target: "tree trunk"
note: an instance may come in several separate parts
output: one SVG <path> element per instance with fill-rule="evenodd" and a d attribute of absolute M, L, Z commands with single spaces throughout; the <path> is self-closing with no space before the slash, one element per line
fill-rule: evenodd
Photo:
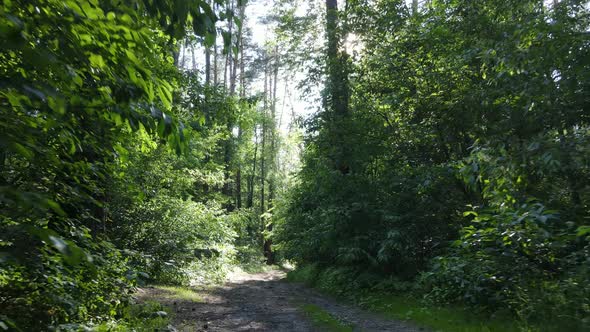
<path fill-rule="evenodd" d="M 225 142 L 224 147 L 224 184 L 222 192 L 225 195 L 231 198 L 233 198 L 230 174 L 231 173 L 232 151 L 232 128 L 231 123 L 227 122 L 228 137 Z M 232 201 L 233 199 L 230 199 L 230 203 L 226 207 L 228 211 L 233 211 L 235 207 Z"/>
<path fill-rule="evenodd" d="M 217 44 L 217 40 L 214 44 L 213 49 L 213 82 L 214 86 L 217 86 L 218 84 L 218 59 Z"/>
<path fill-rule="evenodd" d="M 347 130 L 346 123 L 348 115 L 348 107 L 349 93 L 348 76 L 346 70 L 346 53 L 339 52 L 340 38 L 340 34 L 338 24 L 338 13 L 337 0 L 326 0 L 326 32 L 328 44 L 327 53 L 327 64 L 328 78 L 326 86 L 327 91 L 327 99 L 325 103 L 327 113 L 326 117 L 328 124 L 329 131 L 332 137 L 334 148 L 331 158 L 335 168 L 339 170 L 342 174 L 347 174 L 350 170 L 348 151 L 344 139 L 347 135 L 346 130 Z"/>
<path fill-rule="evenodd" d="M 265 60 L 264 71 L 265 78 L 264 85 L 263 115 L 262 119 L 261 148 L 261 174 L 260 183 L 261 181 L 260 209 L 261 213 L 265 213 L 265 157 L 266 149 L 265 149 L 267 129 L 266 122 L 267 124 L 267 118 L 266 120 L 268 105 L 268 96 L 270 88 L 269 84 L 270 78 L 268 72 L 268 56 Z"/>
<path fill-rule="evenodd" d="M 345 116 L 348 112 L 348 79 L 344 69 L 344 55 L 339 53 L 340 39 L 340 35 L 338 25 L 338 12 L 336 0 L 326 0 L 327 11 L 326 15 L 327 27 L 328 48 L 327 52 L 328 58 L 328 68 L 329 80 L 328 84 L 332 111 L 339 116 Z"/>
<path fill-rule="evenodd" d="M 187 42 L 187 38 L 184 38 L 183 45 L 180 49 L 180 53 L 179 57 L 181 57 L 180 66 L 181 69 L 184 69 L 186 64 L 186 58 Z"/>
<path fill-rule="evenodd" d="M 240 74 L 240 97 L 242 100 L 245 96 L 245 76 L 244 74 L 245 70 L 244 51 L 243 30 L 244 29 L 240 28 L 239 37 L 238 36 L 239 40 L 240 49 L 239 47 L 240 55 L 239 60 Z M 245 5 L 241 7 L 240 19 L 241 17 L 242 26 L 242 28 L 244 23 L 245 25 Z"/>
<path fill-rule="evenodd" d="M 248 180 L 248 190 L 246 207 L 248 208 L 252 208 L 254 206 L 253 202 L 254 192 L 254 183 L 255 179 L 257 162 L 258 142 L 258 134 L 256 130 L 255 135 L 255 146 L 253 160 L 253 168 L 252 173 Z"/>
<path fill-rule="evenodd" d="M 245 15 L 245 5 L 241 5 L 239 8 L 239 14 L 242 25 L 238 27 L 237 46 L 240 54 L 235 54 L 234 59 L 234 69 L 230 89 L 231 93 L 234 94 L 236 86 L 237 72 L 238 66 L 240 69 L 240 99 L 243 99 L 245 95 L 244 82 L 244 65 L 243 54 L 244 56 L 243 48 L 243 27 Z M 236 174 L 236 205 L 239 210 L 242 206 L 241 173 L 241 161 L 238 157 L 238 162 Z M 239 124 L 238 133 L 238 142 L 242 144 L 242 126 Z"/>
<path fill-rule="evenodd" d="M 211 51 L 209 47 L 206 47 L 205 52 L 205 85 L 210 85 L 211 77 Z"/>
<path fill-rule="evenodd" d="M 279 62 L 278 46 L 275 46 L 273 58 L 274 60 L 272 70 L 272 79 L 270 82 L 271 89 L 270 90 L 270 114 L 271 112 L 270 121 L 270 158 L 269 162 L 270 166 L 269 173 L 269 184 L 268 209 L 271 210 L 274 206 L 274 202 L 276 191 L 276 174 L 277 170 L 276 159 L 276 130 L 276 110 Z M 264 239 L 264 254 L 266 258 L 266 264 L 271 265 L 275 263 L 274 258 L 274 254 L 272 248 L 272 240 L 269 236 Z M 268 234 L 273 231 L 273 223 L 272 218 L 266 223 L 265 228 Z"/>
<path fill-rule="evenodd" d="M 195 47 L 193 46 L 191 46 L 191 50 L 192 64 L 192 70 L 196 72 L 197 66 L 195 54 Z"/>

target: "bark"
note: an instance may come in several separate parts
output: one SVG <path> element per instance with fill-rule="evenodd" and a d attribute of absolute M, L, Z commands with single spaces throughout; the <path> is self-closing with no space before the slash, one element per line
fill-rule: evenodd
<path fill-rule="evenodd" d="M 192 62 L 192 66 L 191 66 L 193 71 L 196 71 L 197 67 L 195 54 L 195 50 L 194 46 L 191 46 L 191 52 Z"/>
<path fill-rule="evenodd" d="M 245 16 L 245 6 L 241 5 L 239 14 L 242 26 L 238 28 L 237 45 L 239 52 L 239 56 L 235 54 L 234 61 L 234 72 L 231 82 L 230 90 L 232 94 L 235 92 L 237 77 L 237 69 L 240 68 L 240 91 L 239 96 L 241 100 L 245 97 L 244 78 L 244 63 L 243 56 L 244 58 L 243 35 L 243 24 Z M 239 210 L 242 206 L 242 188 L 241 161 L 238 161 L 236 176 L 236 205 Z M 238 132 L 238 142 L 242 143 L 242 127 L 239 125 Z"/>
<path fill-rule="evenodd" d="M 183 42 L 183 46 L 180 49 L 180 53 L 179 57 L 181 57 L 180 66 L 181 69 L 184 69 L 186 64 L 186 55 L 187 43 L 187 39 L 185 38 Z"/>
<path fill-rule="evenodd" d="M 270 104 L 271 117 L 270 122 L 271 126 L 270 137 L 271 151 L 270 156 L 271 174 L 269 186 L 269 208 L 272 204 L 272 200 L 274 200 L 275 190 L 276 154 L 276 100 L 278 76 L 278 48 L 275 46 L 274 55 L 273 74 L 271 98 L 271 106 Z"/>
<path fill-rule="evenodd" d="M 217 46 L 217 42 L 215 42 L 213 49 L 213 63 L 214 61 L 213 68 L 213 82 L 214 86 L 217 86 L 218 84 L 218 57 Z"/>
<path fill-rule="evenodd" d="M 274 60 L 272 68 L 272 79 L 270 84 L 272 88 L 270 92 L 271 97 L 270 104 L 270 111 L 271 115 L 270 120 L 270 159 L 269 161 L 270 167 L 268 207 L 269 210 L 273 208 L 276 191 L 276 174 L 277 170 L 276 163 L 276 114 L 277 90 L 279 62 L 278 53 L 278 47 L 275 46 L 273 58 Z M 264 254 L 266 258 L 266 263 L 270 265 L 274 264 L 274 254 L 272 248 L 272 238 L 264 238 Z M 272 232 L 273 228 L 272 219 L 268 221 L 265 227 L 268 233 Z"/>
<path fill-rule="evenodd" d="M 330 97 L 331 107 L 336 116 L 345 116 L 348 112 L 348 79 L 345 70 L 345 55 L 339 52 L 340 40 L 340 35 L 338 27 L 338 12 L 336 0 L 326 0 L 327 11 L 326 15 L 327 25 L 328 48 L 327 52 L 328 58 L 328 68 L 329 80 L 328 84 Z"/>
<path fill-rule="evenodd" d="M 326 32 L 328 44 L 327 53 L 327 64 L 328 78 L 326 87 L 327 91 L 326 110 L 326 118 L 328 122 L 328 127 L 333 141 L 334 151 L 331 158 L 335 168 L 339 170 L 342 174 L 346 174 L 350 171 L 348 151 L 344 139 L 347 135 L 346 130 L 346 124 L 348 116 L 348 109 L 349 91 L 348 76 L 346 70 L 346 61 L 347 57 L 345 53 L 339 51 L 340 41 L 340 34 L 338 23 L 338 9 L 336 0 L 326 0 Z"/>
<path fill-rule="evenodd" d="M 258 135 L 256 131 L 255 136 L 255 146 L 253 160 L 253 168 L 252 173 L 248 180 L 248 190 L 246 207 L 248 208 L 252 208 L 254 204 L 253 205 L 254 189 L 254 183 L 255 179 L 257 162 L 258 146 Z"/>
<path fill-rule="evenodd" d="M 205 52 L 205 85 L 210 85 L 211 77 L 211 51 L 209 47 L 206 47 Z"/>
<path fill-rule="evenodd" d="M 268 57 L 265 62 L 264 73 L 265 77 L 264 88 L 263 117 L 261 139 L 261 171 L 260 182 L 261 187 L 260 202 L 260 209 L 261 213 L 265 213 L 265 174 L 266 168 L 265 161 L 265 154 L 266 150 L 265 147 L 266 143 L 267 125 L 266 126 L 267 120 L 266 118 L 268 106 L 268 96 L 270 88 L 270 78 L 268 72 Z"/>

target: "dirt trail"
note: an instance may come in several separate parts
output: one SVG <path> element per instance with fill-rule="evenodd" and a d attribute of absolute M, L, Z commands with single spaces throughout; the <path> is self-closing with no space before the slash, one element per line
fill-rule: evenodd
<path fill-rule="evenodd" d="M 275 332 L 288 331 L 325 331 L 320 327 L 315 326 L 300 308 L 304 304 L 315 304 L 342 322 L 353 326 L 353 331 L 380 331 L 413 332 L 424 331 L 424 329 L 412 326 L 405 322 L 387 320 L 353 307 L 338 303 L 302 285 L 284 281 L 285 273 L 276 270 L 257 274 L 235 273 L 231 275 L 228 282 L 222 286 L 196 289 L 197 293 L 202 297 L 202 301 L 195 301 L 169 298 L 164 290 L 156 288 L 141 289 L 140 300 L 154 300 L 171 307 L 174 312 L 173 325 L 180 331 L 194 332 L 201 331 L 271 331 Z"/>

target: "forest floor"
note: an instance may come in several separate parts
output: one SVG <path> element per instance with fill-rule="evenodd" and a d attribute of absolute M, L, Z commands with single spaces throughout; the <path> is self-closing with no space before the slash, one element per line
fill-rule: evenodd
<path fill-rule="evenodd" d="M 204 286 L 187 289 L 171 287 L 150 287 L 140 289 L 138 295 L 139 301 L 156 301 L 168 307 L 172 314 L 172 324 L 179 331 L 195 332 L 200 331 L 361 331 L 389 331 L 410 332 L 425 331 L 424 328 L 417 327 L 407 322 L 386 319 L 352 306 L 340 303 L 298 283 L 286 282 L 284 271 L 273 270 L 259 273 L 233 272 L 225 284 L 218 286 Z"/>

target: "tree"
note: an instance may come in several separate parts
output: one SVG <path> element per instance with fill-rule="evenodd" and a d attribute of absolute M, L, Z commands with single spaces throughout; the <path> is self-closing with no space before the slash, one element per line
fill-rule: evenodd
<path fill-rule="evenodd" d="M 336 168 L 343 174 L 347 174 L 350 170 L 349 158 L 344 137 L 345 137 L 345 130 L 348 113 L 349 93 L 348 76 L 346 70 L 346 52 L 340 51 L 341 37 L 344 33 L 339 25 L 337 0 L 326 0 L 326 25 L 327 47 L 326 53 L 327 69 L 328 74 L 326 86 L 326 113 L 325 117 L 329 127 L 330 135 L 333 135 L 332 142 L 328 143 L 336 146 L 332 156 Z"/>

